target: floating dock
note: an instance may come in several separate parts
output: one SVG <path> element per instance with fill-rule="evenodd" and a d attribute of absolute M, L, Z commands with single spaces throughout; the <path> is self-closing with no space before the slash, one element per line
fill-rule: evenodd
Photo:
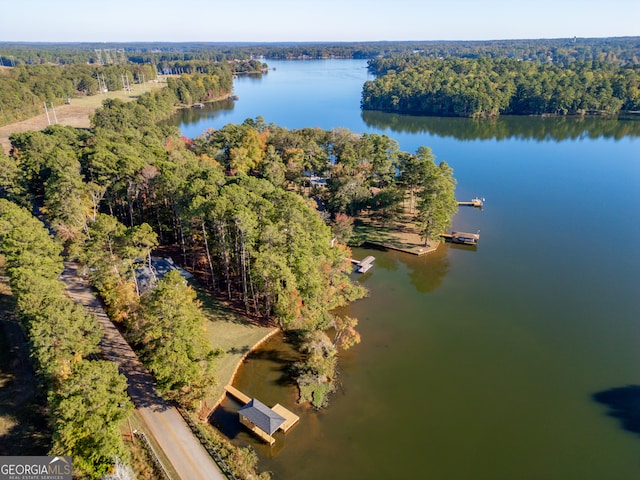
<path fill-rule="evenodd" d="M 354 270 L 358 273 L 365 273 L 373 267 L 373 262 L 375 261 L 375 257 L 371 256 L 366 256 L 363 260 L 359 261 L 354 259 L 349 260 L 356 266 Z"/>
<path fill-rule="evenodd" d="M 477 245 L 480 237 L 479 233 L 455 232 L 450 233 L 452 234 L 441 234 L 440 236 L 447 241 L 454 243 L 468 245 Z"/>
<path fill-rule="evenodd" d="M 474 198 L 470 201 L 457 202 L 458 206 L 469 206 L 478 208 L 482 208 L 484 203 L 484 198 L 482 199 L 475 197 L 477 198 Z"/>

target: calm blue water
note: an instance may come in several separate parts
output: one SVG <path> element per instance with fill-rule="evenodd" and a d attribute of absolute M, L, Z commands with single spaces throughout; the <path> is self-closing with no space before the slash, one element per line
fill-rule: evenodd
<path fill-rule="evenodd" d="M 387 133 L 410 152 L 425 144 L 455 169 L 458 199 L 485 196 L 485 209 L 462 209 L 454 220 L 454 229 L 482 232 L 477 250 L 444 246 L 434 255 L 419 258 L 399 253 L 354 249 L 356 258 L 372 253 L 377 259 L 373 271 L 360 278 L 372 295 L 348 307 L 348 313 L 359 318 L 362 343 L 341 357 L 341 385 L 328 409 L 318 413 L 295 404 L 295 389 L 283 381 L 283 359 L 290 358 L 291 351 L 277 339 L 268 344 L 240 370 L 235 385 L 268 403 L 282 403 L 303 416 L 300 424 L 271 450 L 240 430 L 223 426 L 236 443 L 253 445 L 261 456 L 261 466 L 283 479 L 421 478 L 439 480 L 570 480 L 640 479 L 640 438 L 607 413 L 607 407 L 593 400 L 594 393 L 640 383 L 640 144 L 639 123 L 521 118 L 479 123 L 464 119 L 425 119 L 359 112 L 360 89 L 367 76 L 364 61 L 337 61 L 268 62 L 277 69 L 260 79 L 239 78 L 234 87 L 239 99 L 230 110 L 188 112 L 180 129 L 188 136 L 261 115 L 265 120 L 290 128 L 317 126 L 324 129 L 343 127 L 359 132 Z M 640 409 L 638 396 L 626 396 L 629 408 Z M 233 414 L 238 406 L 226 401 L 222 411 Z"/>

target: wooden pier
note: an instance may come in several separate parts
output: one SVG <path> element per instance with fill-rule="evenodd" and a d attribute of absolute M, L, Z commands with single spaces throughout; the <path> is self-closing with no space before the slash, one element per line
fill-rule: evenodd
<path fill-rule="evenodd" d="M 475 197 L 477 198 L 474 198 L 470 201 L 457 202 L 458 206 L 469 206 L 478 208 L 482 208 L 484 203 L 484 199 L 482 199 Z"/>
<path fill-rule="evenodd" d="M 238 400 L 244 405 L 245 405 L 250 402 L 251 398 L 231 385 L 226 385 L 225 389 L 230 395 Z"/>
<path fill-rule="evenodd" d="M 291 428 L 298 422 L 300 418 L 282 405 L 278 404 L 270 408 L 263 404 L 257 400 L 250 397 L 231 385 L 227 385 L 225 389 L 228 394 L 242 403 L 243 407 L 240 412 L 240 422 L 266 443 L 273 445 L 276 440 L 272 435 L 274 431 L 281 430 L 286 433 Z M 260 418 L 259 424 L 255 423 L 255 418 L 252 419 L 253 412 L 243 416 L 243 410 L 251 405 L 250 409 L 255 407 L 265 418 Z M 266 419 L 267 423 L 263 423 Z M 273 424 L 273 427 L 268 426 Z"/>
<path fill-rule="evenodd" d="M 454 243 L 468 245 L 477 245 L 480 237 L 479 233 L 455 232 L 450 233 L 452 234 L 441 234 L 440 236 L 447 241 Z"/>

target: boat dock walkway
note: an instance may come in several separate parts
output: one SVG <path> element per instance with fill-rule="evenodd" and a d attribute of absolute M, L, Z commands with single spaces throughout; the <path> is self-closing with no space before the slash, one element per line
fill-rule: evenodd
<path fill-rule="evenodd" d="M 231 385 L 226 385 L 225 389 L 230 395 L 238 400 L 244 405 L 250 402 L 251 398 L 242 392 Z"/>

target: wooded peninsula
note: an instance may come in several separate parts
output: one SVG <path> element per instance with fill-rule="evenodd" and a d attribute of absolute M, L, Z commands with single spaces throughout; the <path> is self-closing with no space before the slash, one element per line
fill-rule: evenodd
<path fill-rule="evenodd" d="M 615 115 L 622 111 L 640 111 L 640 69 L 638 64 L 597 61 L 560 64 L 549 60 L 543 63 L 506 58 L 429 58 L 419 55 L 400 57 L 382 58 L 369 61 L 369 70 L 378 77 L 374 80 L 366 82 L 363 88 L 361 105 L 363 109 L 436 116 L 495 117 L 502 114 L 523 115 Z"/>

